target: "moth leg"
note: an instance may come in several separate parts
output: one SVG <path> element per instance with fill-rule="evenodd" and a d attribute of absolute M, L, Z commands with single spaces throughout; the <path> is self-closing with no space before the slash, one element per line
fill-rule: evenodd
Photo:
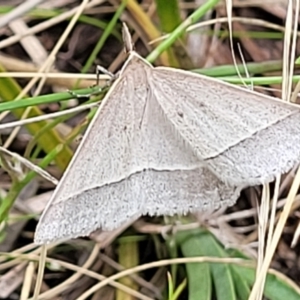
<path fill-rule="evenodd" d="M 98 87 L 99 83 L 99 77 L 101 73 L 102 73 L 109 76 L 111 78 L 107 81 L 109 82 L 110 82 L 110 83 L 116 79 L 116 75 L 112 73 L 103 67 L 99 65 L 96 66 L 96 71 L 97 77 L 96 84 Z"/>
<path fill-rule="evenodd" d="M 95 90 L 90 93 L 86 94 L 77 94 L 76 92 L 69 90 L 68 91 L 74 98 L 79 99 L 90 99 L 92 95 L 93 96 L 100 94 L 114 82 L 118 76 L 118 72 L 117 74 L 113 74 L 103 67 L 99 65 L 97 65 L 96 68 L 96 84 L 95 84 L 89 87 L 92 88 L 96 88 Z M 99 85 L 100 79 L 99 81 L 100 73 L 102 73 L 109 76 L 110 77 L 106 82 L 104 86 L 100 87 Z"/>

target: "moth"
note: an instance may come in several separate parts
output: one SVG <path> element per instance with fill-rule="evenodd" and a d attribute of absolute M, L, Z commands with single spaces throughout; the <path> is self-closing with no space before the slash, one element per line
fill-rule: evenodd
<path fill-rule="evenodd" d="M 132 49 L 130 35 L 125 27 L 125 42 L 129 53 L 119 75 L 110 88 L 88 128 L 73 158 L 53 194 L 39 221 L 35 235 L 35 243 L 42 244 L 88 235 L 96 229 L 113 230 L 134 216 L 148 215 L 171 215 L 213 209 L 234 204 L 243 188 L 272 181 L 277 174 L 285 173 L 300 161 L 300 111 L 298 106 L 205 76 L 186 71 L 165 67 L 154 67 Z"/>

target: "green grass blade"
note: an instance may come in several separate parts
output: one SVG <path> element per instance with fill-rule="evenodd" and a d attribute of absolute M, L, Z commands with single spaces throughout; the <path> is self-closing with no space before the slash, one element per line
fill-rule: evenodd
<path fill-rule="evenodd" d="M 154 62 L 160 55 L 162 53 L 168 49 L 179 37 L 183 35 L 188 26 L 189 26 L 201 18 L 204 14 L 215 6 L 219 1 L 220 0 L 208 0 L 199 8 L 193 13 L 182 23 L 170 34 L 168 38 L 164 41 L 154 50 L 148 55 L 146 59 L 150 62 Z"/>
<path fill-rule="evenodd" d="M 189 300 L 210 300 L 212 295 L 212 282 L 210 270 L 209 263 L 186 263 L 186 269 L 188 281 L 188 286 Z M 182 253 L 185 257 L 190 257 L 203 256 L 204 254 L 200 243 L 197 237 L 202 233 L 194 234 L 192 230 L 185 232 L 181 232 L 176 234 L 176 241 L 180 246 Z"/>
<path fill-rule="evenodd" d="M 50 94 L 39 96 L 25 98 L 21 100 L 15 101 L 10 101 L 5 103 L 1 103 L 0 106 L 0 113 L 6 111 L 12 111 L 20 108 L 24 108 L 32 106 L 35 106 L 43 104 L 54 103 L 64 101 L 66 101 L 74 98 L 74 96 L 68 92 L 64 92 L 62 93 L 58 93 Z M 82 95 L 83 96 L 92 94 L 96 91 L 100 91 L 98 92 L 101 93 L 99 87 L 92 87 L 92 88 L 76 90 L 72 91 L 74 93 L 78 95 Z M 107 90 L 106 89 L 102 89 L 103 93 Z"/>
<path fill-rule="evenodd" d="M 273 274 L 268 273 L 265 284 L 264 295 L 267 299 L 272 300 L 283 300 L 281 299 L 290 300 L 300 300 L 300 294 L 299 287 L 295 289 L 295 284 L 290 282 L 284 275 L 280 274 L 280 277 Z M 235 271 L 237 273 L 245 280 L 246 280 L 248 284 L 252 286 L 254 283 L 256 275 L 256 270 L 253 268 L 237 265 L 233 265 L 235 266 L 231 266 Z"/>
<path fill-rule="evenodd" d="M 230 267 L 229 265 L 216 263 L 217 264 L 210 264 L 211 273 L 212 273 L 214 287 L 216 295 L 218 300 L 235 300 L 237 299 L 235 291 L 234 282 Z M 198 240 L 198 242 L 202 249 L 205 256 L 221 257 L 225 257 L 228 255 L 223 248 L 216 240 L 211 233 L 207 232 L 206 234 L 202 234 L 194 238 Z"/>
<path fill-rule="evenodd" d="M 256 63 L 256 62 L 252 63 L 248 63 L 247 62 L 246 67 L 242 64 L 237 65 L 236 67 L 232 65 L 227 65 L 217 66 L 209 68 L 198 69 L 190 70 L 192 71 L 203 75 L 215 77 L 226 76 L 236 76 L 237 74 L 237 69 L 241 75 L 246 76 L 248 71 L 249 75 L 261 74 L 267 72 L 281 71 L 282 69 L 282 62 L 281 60 L 277 60 L 275 61 L 269 61 Z"/>

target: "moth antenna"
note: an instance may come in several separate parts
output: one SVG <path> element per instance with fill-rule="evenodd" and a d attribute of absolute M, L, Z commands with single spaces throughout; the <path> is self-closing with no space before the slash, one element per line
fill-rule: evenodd
<path fill-rule="evenodd" d="M 124 44 L 124 47 L 125 53 L 130 53 L 130 52 L 134 51 L 134 44 L 133 44 L 131 35 L 127 26 L 125 22 L 123 22 L 122 35 L 123 40 Z"/>

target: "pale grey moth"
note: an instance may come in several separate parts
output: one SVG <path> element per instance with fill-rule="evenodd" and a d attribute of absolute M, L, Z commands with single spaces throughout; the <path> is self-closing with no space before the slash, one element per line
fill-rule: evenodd
<path fill-rule="evenodd" d="M 154 67 L 135 52 L 131 50 L 118 78 L 113 84 L 101 104 L 82 141 L 41 217 L 35 233 L 35 243 L 41 244 L 88 235 L 96 229 L 111 230 L 119 226 L 133 216 L 182 214 L 233 205 L 244 187 L 270 182 L 278 174 L 286 172 L 300 161 L 300 112 L 298 107 L 275 98 L 267 96 L 211 78 L 186 71 L 164 67 Z"/>

